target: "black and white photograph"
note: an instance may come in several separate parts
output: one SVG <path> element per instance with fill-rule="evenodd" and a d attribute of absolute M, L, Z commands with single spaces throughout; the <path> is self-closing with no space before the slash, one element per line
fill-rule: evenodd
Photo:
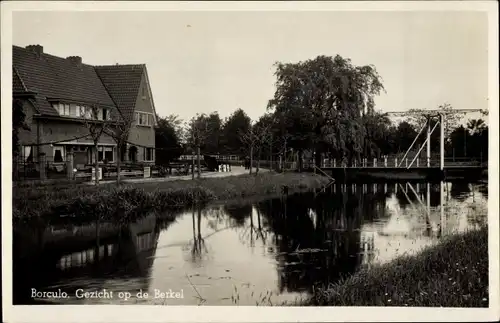
<path fill-rule="evenodd" d="M 2 228 L 3 296 L 7 322 L 50 322 L 68 320 L 79 322 L 207 322 L 371 320 L 384 319 L 413 320 L 412 313 L 423 320 L 499 320 L 498 243 L 498 3 L 493 1 L 263 2 L 12 2 L 2 2 Z"/>

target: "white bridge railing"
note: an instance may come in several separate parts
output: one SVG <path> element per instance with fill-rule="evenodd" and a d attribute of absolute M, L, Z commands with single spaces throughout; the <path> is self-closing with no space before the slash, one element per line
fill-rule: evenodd
<path fill-rule="evenodd" d="M 371 158 L 373 159 L 364 158 L 362 159 L 349 162 L 345 160 L 333 159 L 325 159 L 321 161 L 321 168 L 417 168 L 440 167 L 440 159 L 430 159 L 428 164 L 428 160 L 425 158 L 419 158 L 414 160 L 413 164 L 411 164 L 413 159 L 407 158 L 403 159 L 395 158 Z M 471 158 L 445 158 L 445 167 L 473 167 L 486 166 L 487 162 Z M 305 162 L 303 167 L 308 168 L 313 167 L 314 162 Z"/>

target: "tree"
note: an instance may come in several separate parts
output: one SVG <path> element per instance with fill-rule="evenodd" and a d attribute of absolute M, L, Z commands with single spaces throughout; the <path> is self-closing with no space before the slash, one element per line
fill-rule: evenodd
<path fill-rule="evenodd" d="M 271 135 L 270 130 L 274 123 L 274 119 L 272 115 L 268 114 L 263 116 L 252 126 L 245 132 L 240 132 L 239 136 L 249 151 L 250 164 L 250 168 L 249 173 L 252 174 L 253 161 L 254 157 L 254 153 L 256 153 L 257 161 L 256 174 L 258 174 L 260 167 L 260 162 L 262 153 L 262 149 L 265 143 L 270 141 Z"/>
<path fill-rule="evenodd" d="M 378 112 L 374 112 L 366 114 L 362 117 L 365 132 L 365 137 L 363 143 L 364 148 L 363 153 L 364 156 L 376 157 L 380 157 L 381 154 L 386 154 L 390 149 L 387 144 L 388 135 L 391 126 L 391 122 L 386 115 Z"/>
<path fill-rule="evenodd" d="M 410 147 L 414 140 L 417 134 L 417 131 L 413 125 L 407 121 L 403 121 L 397 126 L 395 135 L 396 139 L 396 148 L 397 153 L 401 153 L 406 151 Z"/>
<path fill-rule="evenodd" d="M 299 151 L 299 169 L 301 168 L 302 152 L 312 146 L 316 152 L 316 164 L 320 163 L 320 153 L 328 149 L 333 153 L 340 156 L 347 155 L 349 159 L 359 156 L 363 149 L 364 129 L 362 121 L 362 115 L 371 112 L 374 107 L 374 98 L 383 88 L 379 75 L 373 66 L 354 66 L 349 59 L 345 59 L 338 55 L 334 57 L 320 56 L 314 59 L 296 63 L 276 63 L 276 71 L 277 83 L 274 98 L 270 100 L 268 107 L 284 117 L 287 131 L 291 135 L 290 146 Z"/>
<path fill-rule="evenodd" d="M 207 118 L 207 132 L 204 144 L 204 152 L 208 154 L 218 154 L 220 151 L 220 143 L 222 135 L 222 121 L 218 113 L 219 112 L 212 112 Z"/>
<path fill-rule="evenodd" d="M 82 107 L 80 113 L 83 117 L 83 121 L 84 125 L 87 129 L 90 136 L 93 142 L 95 153 L 94 163 L 95 179 L 95 184 L 98 185 L 99 183 L 99 176 L 98 172 L 99 168 L 98 147 L 99 140 L 103 134 L 108 132 L 110 122 L 102 120 L 98 120 L 98 117 L 100 108 L 99 104 L 95 104 L 89 107 Z"/>
<path fill-rule="evenodd" d="M 16 180 L 18 173 L 18 160 L 20 149 L 19 134 L 21 129 L 28 130 L 31 128 L 26 124 L 26 115 L 23 108 L 23 101 L 19 99 L 13 99 L 12 106 L 13 127 L 12 128 L 12 143 L 13 165 L 13 175 Z"/>
<path fill-rule="evenodd" d="M 21 129 L 29 130 L 29 128 L 25 121 L 26 117 L 23 107 L 23 101 L 19 99 L 13 99 L 12 104 L 12 115 L 13 119 L 12 138 L 12 149 L 13 157 L 16 158 L 18 157 L 20 148 L 19 137 L 19 133 Z"/>
<path fill-rule="evenodd" d="M 251 121 L 247 114 L 241 109 L 237 109 L 230 117 L 226 119 L 222 128 L 222 139 L 220 143 L 223 148 L 224 153 L 231 154 L 237 154 L 241 156 L 246 153 L 245 143 L 243 139 L 239 134 L 244 133 L 248 133 L 251 126 Z"/>
<path fill-rule="evenodd" d="M 120 111 L 119 115 L 112 115 L 112 120 L 109 122 L 107 127 L 103 127 L 102 131 L 109 135 L 114 140 L 117 145 L 117 161 L 116 165 L 117 173 L 117 183 L 120 183 L 121 179 L 121 165 L 122 155 L 126 150 L 126 146 L 129 136 L 133 121 L 131 116 L 125 117 Z M 94 146 L 97 147 L 96 141 L 94 139 Z M 96 181 L 98 181 L 97 178 L 97 167 L 96 170 Z M 96 152 L 96 159 L 97 157 L 97 150 Z M 95 110 L 94 113 L 98 113 Z M 94 138 L 91 133 L 92 138 Z M 97 137 L 97 142 L 99 139 Z"/>
<path fill-rule="evenodd" d="M 267 129 L 268 125 L 260 124 L 255 124 L 249 128 L 246 132 L 240 132 L 238 138 L 244 143 L 243 147 L 247 148 L 250 161 L 249 173 L 252 174 L 253 167 L 254 153 L 257 152 L 257 156 L 258 160 L 256 170 L 256 174 L 258 173 L 260 164 L 260 156 L 262 144 L 264 142 L 267 135 Z"/>
<path fill-rule="evenodd" d="M 171 115 L 166 117 L 157 117 L 157 127 L 155 131 L 156 163 L 159 165 L 169 164 L 173 160 L 179 158 L 183 151 L 183 148 L 181 144 L 181 130 L 180 123 L 177 117 Z"/>
<path fill-rule="evenodd" d="M 191 146 L 193 151 L 196 149 L 197 159 L 198 174 L 198 178 L 202 177 L 201 176 L 201 161 L 200 152 L 201 148 L 204 144 L 209 134 L 209 118 L 204 114 L 198 114 L 194 117 L 190 121 L 187 132 L 190 135 L 186 138 L 189 146 Z M 193 173 L 193 180 L 194 178 L 194 171 Z"/>
<path fill-rule="evenodd" d="M 163 118 L 160 118 L 157 114 L 157 120 L 163 119 L 164 120 L 168 123 L 169 127 L 172 127 L 174 131 L 179 142 L 180 143 L 182 143 L 185 138 L 185 131 L 184 124 L 183 120 L 179 118 L 179 116 L 174 114 L 170 114 Z"/>
<path fill-rule="evenodd" d="M 468 121 L 467 126 L 468 131 L 473 135 L 479 133 L 480 133 L 488 128 L 484 120 L 482 119 L 473 119 Z"/>
<path fill-rule="evenodd" d="M 473 119 L 468 122 L 467 127 L 467 132 L 468 136 L 466 136 L 469 143 L 469 147 L 467 156 L 478 158 L 482 160 L 487 160 L 488 156 L 488 127 L 486 123 L 483 119 Z"/>

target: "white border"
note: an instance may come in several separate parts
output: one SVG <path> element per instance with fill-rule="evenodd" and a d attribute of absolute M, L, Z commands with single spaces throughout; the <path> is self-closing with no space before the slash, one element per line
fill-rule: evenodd
<path fill-rule="evenodd" d="M 175 306 L 164 307 L 158 306 L 111 306 L 103 305 L 90 309 L 87 305 L 73 306 L 11 306 L 12 273 L 10 268 L 2 268 L 4 320 L 10 322 L 187 322 L 199 321 L 222 322 L 254 322 L 265 321 L 274 322 L 297 321 L 311 322 L 330 321 L 413 321 L 416 317 L 420 321 L 486 321 L 499 319 L 499 243 L 498 180 L 498 45 L 498 3 L 494 1 L 449 1 L 333 2 L 141 2 L 43 2 L 3 1 L 1 5 L 1 85 L 2 108 L 1 112 L 2 132 L 2 208 L 2 263 L 11 265 L 11 229 L 12 225 L 11 212 L 12 189 L 11 166 L 11 91 L 11 82 L 12 36 L 11 31 L 13 10 L 110 11 L 168 10 L 207 11 L 261 11 L 280 10 L 323 11 L 327 10 L 346 11 L 488 11 L 489 27 L 489 103 L 490 119 L 489 204 L 489 252 L 490 272 L 489 297 L 490 309 L 391 308 L 305 307 L 197 307 Z"/>

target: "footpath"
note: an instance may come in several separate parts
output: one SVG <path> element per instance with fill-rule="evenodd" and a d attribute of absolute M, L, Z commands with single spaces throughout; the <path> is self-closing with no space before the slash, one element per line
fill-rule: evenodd
<path fill-rule="evenodd" d="M 163 177 L 139 178 L 125 178 L 120 182 L 125 183 L 146 183 L 163 182 L 183 180 L 192 180 L 192 175 L 191 174 L 187 175 L 176 176 L 178 175 Z M 243 167 L 239 166 L 232 166 L 231 171 L 223 172 L 201 172 L 201 178 L 217 178 L 235 176 L 240 176 L 249 173 L 249 170 Z M 100 180 L 99 183 L 102 184 L 107 184 L 116 182 L 116 180 Z M 269 170 L 260 168 L 259 173 L 263 172 L 267 172 Z M 94 185 L 94 182 L 87 182 L 88 185 Z M 197 178 L 197 174 L 195 172 L 195 178 Z M 255 167 L 252 171 L 255 172 Z"/>

